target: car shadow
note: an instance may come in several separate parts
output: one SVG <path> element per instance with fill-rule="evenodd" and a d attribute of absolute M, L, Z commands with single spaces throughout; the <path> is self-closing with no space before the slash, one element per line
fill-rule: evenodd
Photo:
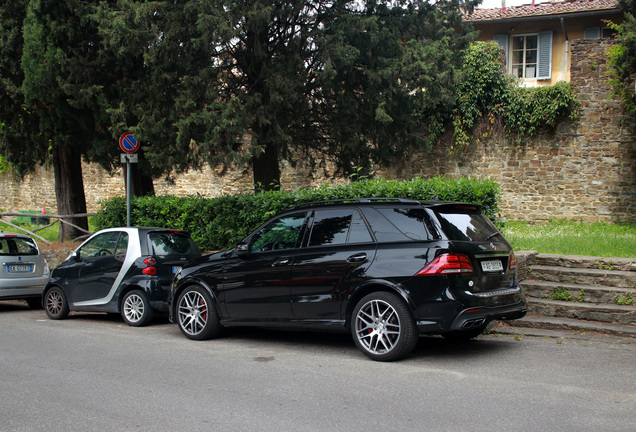
<path fill-rule="evenodd" d="M 347 353 L 347 354 L 365 356 L 358 349 L 348 333 L 321 331 L 323 332 L 252 327 L 230 327 L 225 329 L 220 339 L 238 340 L 259 346 L 271 345 L 272 350 L 277 346 L 298 349 L 324 349 Z M 498 352 L 516 348 L 519 343 L 510 337 L 502 336 L 496 338 L 486 335 L 467 341 L 452 341 L 436 335 L 424 335 L 419 338 L 416 346 L 410 354 L 400 361 L 407 361 L 433 359 L 437 360 L 447 358 L 457 361 L 497 354 Z"/>

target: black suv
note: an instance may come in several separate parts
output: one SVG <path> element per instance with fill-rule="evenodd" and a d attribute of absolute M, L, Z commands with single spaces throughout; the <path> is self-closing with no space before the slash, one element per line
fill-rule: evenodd
<path fill-rule="evenodd" d="M 63 319 L 72 311 L 120 313 L 126 323 L 132 326 L 141 326 L 150 322 L 155 311 L 166 312 L 168 307 L 168 295 L 174 274 L 190 260 L 200 257 L 201 253 L 189 234 L 178 230 L 159 228 L 123 227 L 102 230 L 92 236 L 81 245 L 62 263 L 53 270 L 48 283 L 43 289 L 43 305 L 48 316 L 52 319 Z"/>
<path fill-rule="evenodd" d="M 189 339 L 201 340 L 216 337 L 225 325 L 264 325 L 349 330 L 358 348 L 370 358 L 383 361 L 395 360 L 408 354 L 414 347 L 421 333 L 440 334 L 450 338 L 467 339 L 481 334 L 490 321 L 522 318 L 526 313 L 526 303 L 523 291 L 516 278 L 516 262 L 511 246 L 476 204 L 433 202 L 386 198 L 348 200 L 312 203 L 290 209 L 268 221 L 231 250 L 202 257 L 175 274 L 170 297 L 170 318 Z"/>

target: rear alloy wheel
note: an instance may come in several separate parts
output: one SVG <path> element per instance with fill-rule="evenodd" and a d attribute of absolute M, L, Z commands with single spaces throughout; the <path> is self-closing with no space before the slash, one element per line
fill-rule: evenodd
<path fill-rule="evenodd" d="M 210 339 L 219 335 L 222 329 L 217 311 L 211 295 L 204 289 L 199 286 L 195 285 L 186 288 L 178 297 L 176 316 L 179 327 L 185 336 L 194 340 L 203 340 Z"/>
<path fill-rule="evenodd" d="M 418 340 L 415 323 L 411 313 L 404 301 L 396 295 L 388 292 L 377 292 L 368 295 L 361 299 L 356 306 L 353 313 L 352 332 L 355 343 L 362 352 L 373 360 L 384 361 L 391 361 L 399 359 L 412 351 Z"/>
<path fill-rule="evenodd" d="M 137 327 L 147 325 L 151 320 L 153 316 L 153 311 L 150 306 L 147 296 L 140 290 L 134 290 L 125 295 L 122 302 L 121 314 L 123 319 L 128 325 Z"/>
<path fill-rule="evenodd" d="M 55 287 L 48 290 L 45 295 L 44 301 L 44 305 L 45 311 L 48 317 L 52 319 L 57 320 L 63 319 L 67 317 L 69 313 L 69 308 L 67 300 L 65 295 L 61 289 L 57 287 Z"/>

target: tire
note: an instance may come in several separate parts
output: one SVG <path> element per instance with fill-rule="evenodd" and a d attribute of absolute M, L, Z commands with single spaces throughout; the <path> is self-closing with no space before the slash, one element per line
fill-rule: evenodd
<path fill-rule="evenodd" d="M 138 327 L 147 325 L 152 319 L 153 315 L 153 311 L 145 293 L 140 290 L 134 290 L 127 293 L 124 297 L 121 304 L 121 316 L 126 323 L 131 326 Z"/>
<path fill-rule="evenodd" d="M 217 310 L 214 302 L 207 290 L 198 285 L 194 285 L 185 288 L 183 292 L 179 295 L 176 307 L 176 319 L 180 329 L 187 338 L 194 340 L 207 340 L 219 336 L 222 330 Z"/>
<path fill-rule="evenodd" d="M 357 346 L 365 355 L 374 360 L 381 361 L 393 361 L 403 357 L 410 353 L 416 345 L 418 338 L 415 322 L 411 312 L 405 302 L 395 294 L 387 292 L 376 292 L 363 297 L 357 304 L 353 312 L 351 329 L 353 338 Z"/>
<path fill-rule="evenodd" d="M 43 308 L 41 298 L 28 298 L 30 299 L 26 299 L 27 304 L 29 308 L 33 310 L 38 310 Z"/>
<path fill-rule="evenodd" d="M 485 330 L 488 324 L 482 324 L 484 325 L 466 330 L 463 330 L 446 333 L 445 332 L 442 336 L 447 339 L 451 341 L 458 342 L 465 342 L 470 340 L 481 335 Z"/>
<path fill-rule="evenodd" d="M 69 313 L 69 308 L 66 296 L 62 290 L 57 287 L 53 287 L 46 292 L 44 299 L 44 308 L 48 317 L 55 320 L 60 320 L 66 318 Z"/>

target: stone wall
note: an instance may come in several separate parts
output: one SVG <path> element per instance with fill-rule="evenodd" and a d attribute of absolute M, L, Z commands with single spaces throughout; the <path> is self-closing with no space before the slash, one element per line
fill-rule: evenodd
<path fill-rule="evenodd" d="M 571 45 L 571 82 L 577 90 L 577 97 L 581 104 L 580 118 L 561 123 L 555 131 L 537 136 L 520 145 L 515 145 L 501 137 L 471 146 L 463 152 L 450 156 L 442 149 L 426 154 L 409 155 L 408 162 L 377 172 L 378 176 L 394 179 L 406 179 L 439 175 L 454 177 L 466 176 L 492 179 L 501 184 L 503 197 L 501 204 L 503 215 L 510 220 L 541 221 L 552 218 L 614 222 L 623 221 L 636 222 L 636 121 L 624 112 L 619 101 L 610 99 L 606 73 L 606 50 L 611 40 L 574 40 Z M 229 171 L 222 177 L 219 170 L 207 168 L 177 177 L 173 184 L 162 179 L 155 182 L 156 194 L 184 196 L 195 194 L 212 197 L 251 189 L 252 174 L 241 170 Z M 0 209 L 8 211 L 49 209 L 55 211 L 56 206 L 52 168 L 43 168 L 21 182 L 15 182 L 8 173 L 0 175 Z M 96 211 L 100 200 L 119 195 L 126 195 L 121 171 L 111 176 L 97 166 L 85 164 L 83 170 L 88 211 Z M 328 167 L 312 168 L 302 164 L 294 168 L 283 162 L 282 184 L 286 190 L 315 186 L 332 181 Z"/>

